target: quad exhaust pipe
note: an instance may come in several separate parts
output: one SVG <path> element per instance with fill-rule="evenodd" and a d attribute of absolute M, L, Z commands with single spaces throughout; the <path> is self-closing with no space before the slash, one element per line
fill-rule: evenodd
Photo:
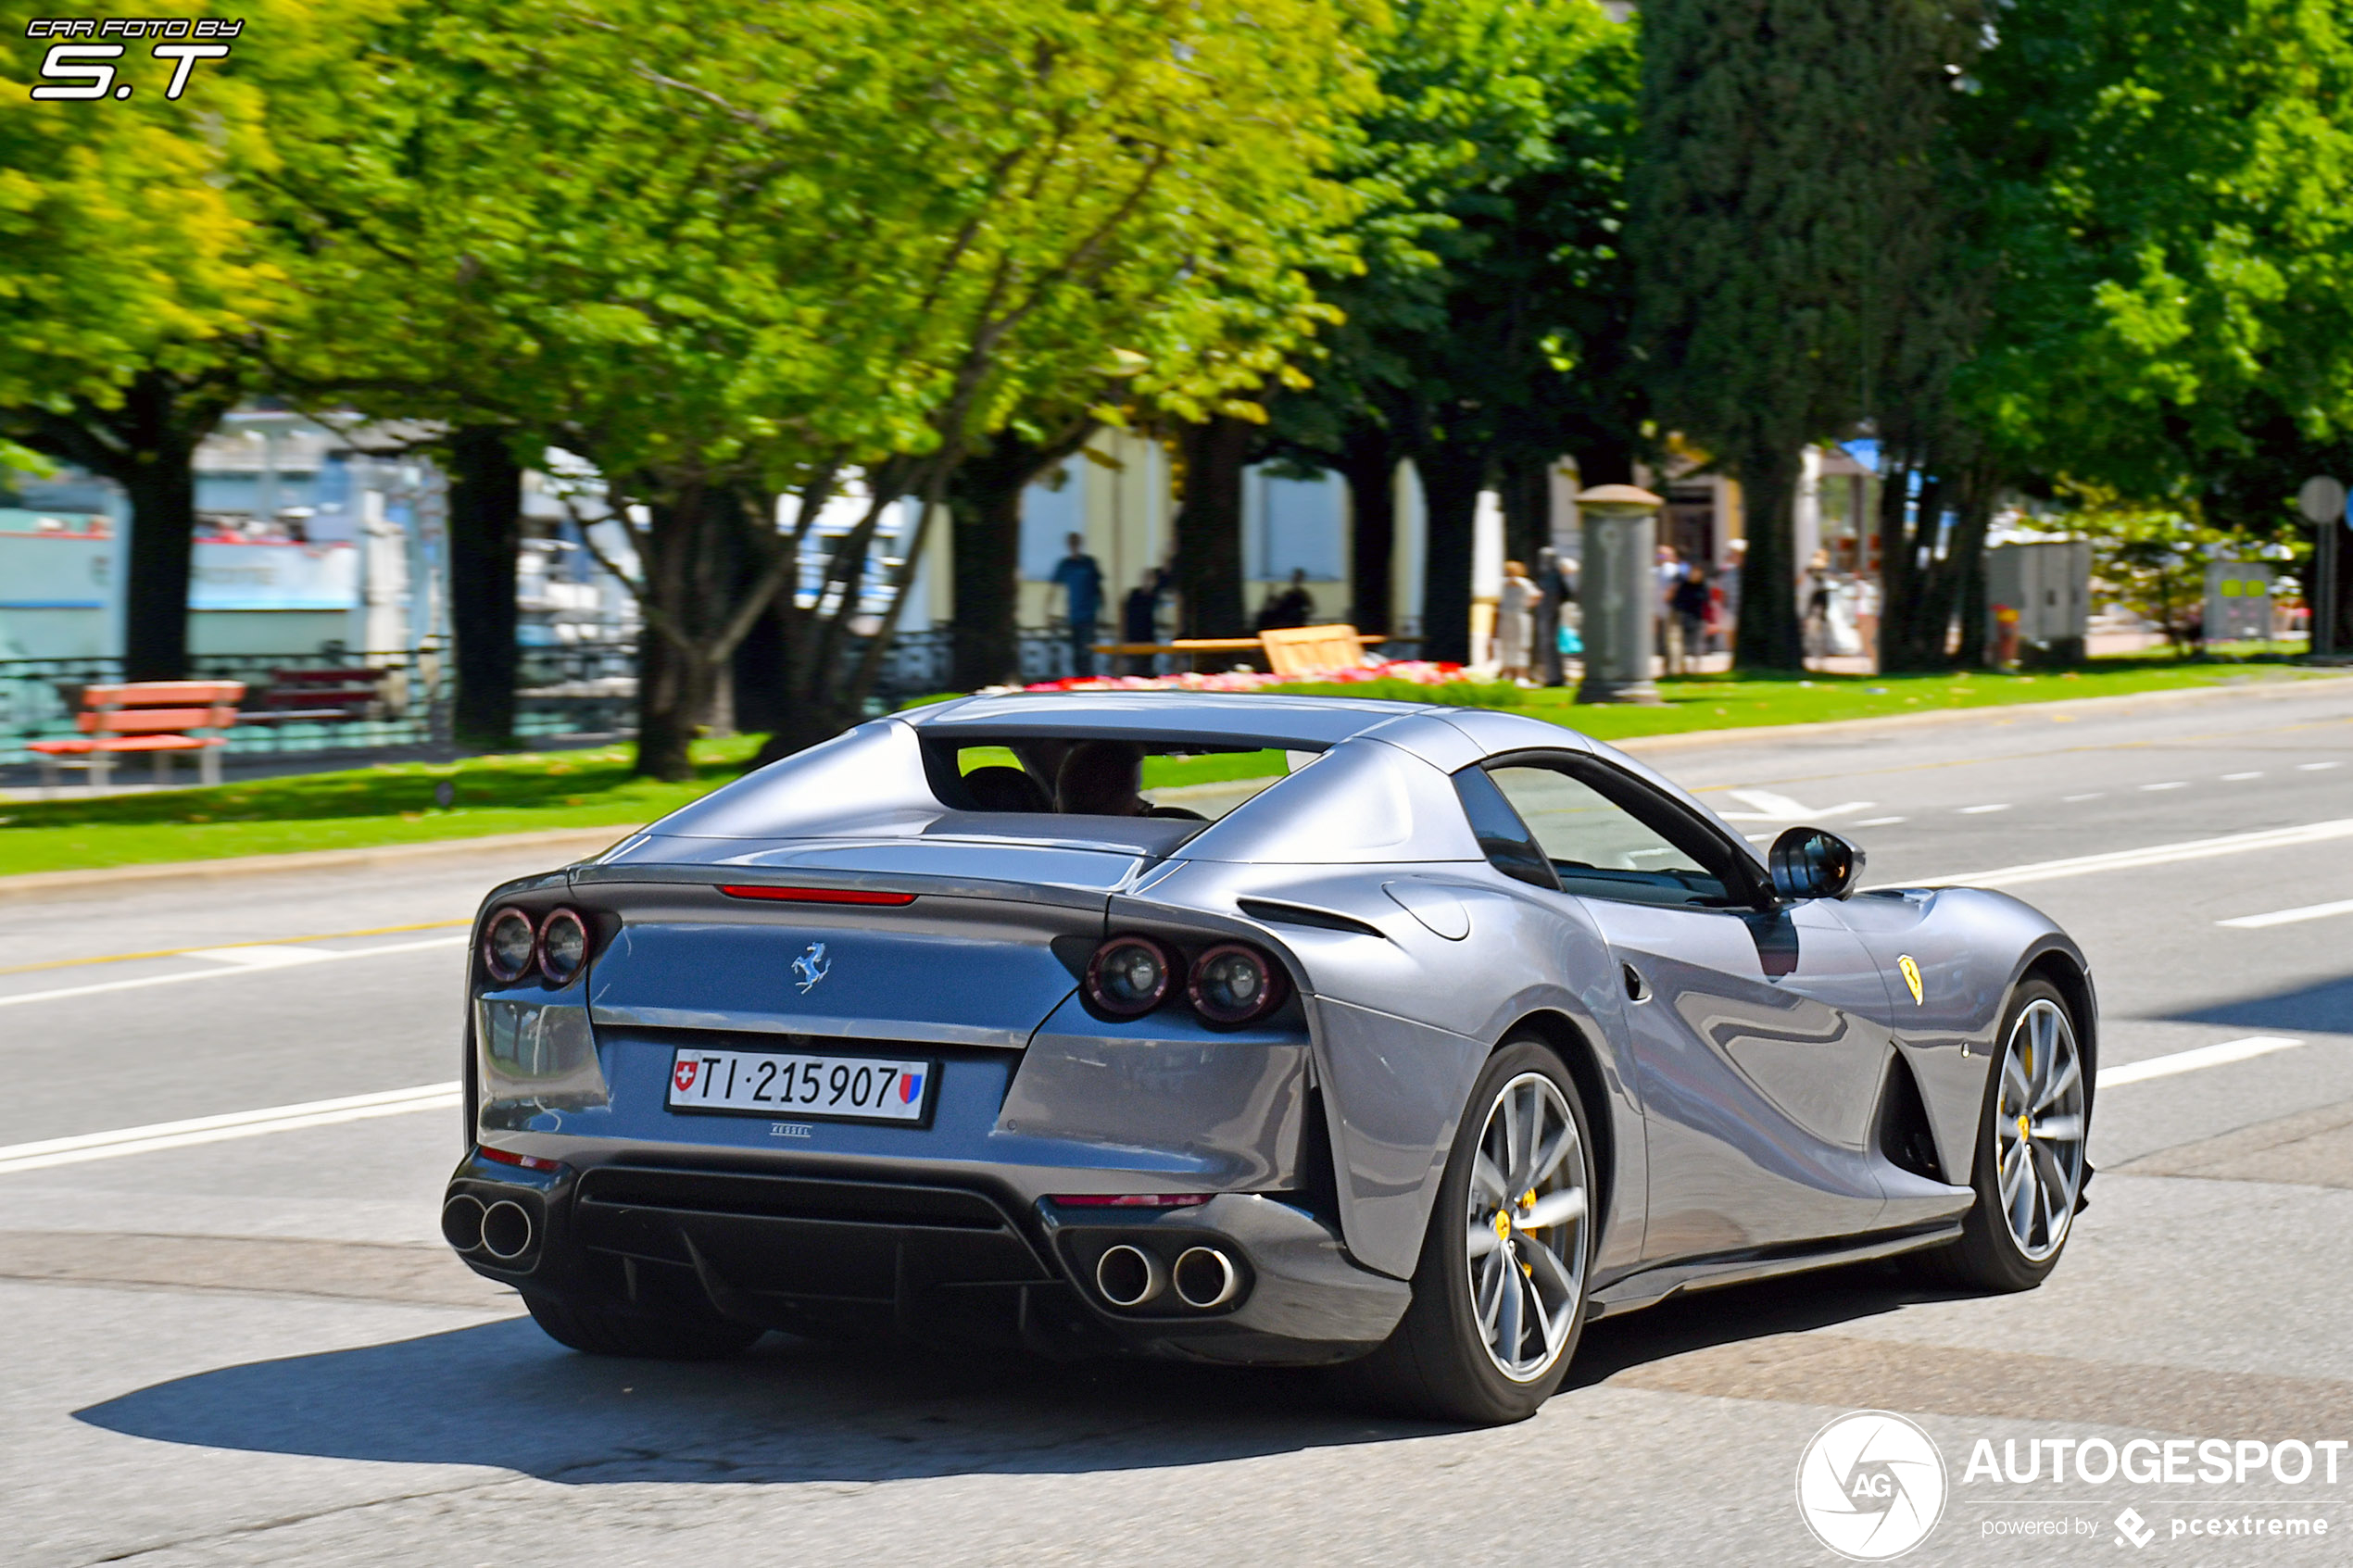
<path fill-rule="evenodd" d="M 1204 1311 L 1222 1306 L 1233 1299 L 1240 1286 L 1239 1274 L 1231 1259 L 1219 1248 L 1197 1246 L 1179 1254 L 1171 1274 L 1176 1294 L 1188 1307 Z"/>
<path fill-rule="evenodd" d="M 482 1245 L 484 1207 L 477 1198 L 463 1194 L 449 1198 L 442 1211 L 441 1220 L 442 1234 L 452 1248 L 460 1252 L 473 1251 Z"/>
<path fill-rule="evenodd" d="M 451 1247 L 460 1252 L 482 1251 L 501 1261 L 516 1260 L 531 1250 L 536 1230 L 529 1211 L 515 1201 L 502 1199 L 487 1205 L 471 1195 L 459 1194 L 447 1199 L 441 1213 L 442 1235 Z"/>
<path fill-rule="evenodd" d="M 1099 1290 L 1113 1306 L 1130 1309 L 1146 1303 L 1159 1295 L 1167 1283 L 1167 1271 L 1158 1257 L 1132 1245 L 1122 1243 L 1109 1248 L 1099 1259 L 1095 1273 Z"/>
<path fill-rule="evenodd" d="M 481 1222 L 482 1248 L 499 1261 L 512 1261 L 528 1251 L 534 1239 L 534 1227 L 529 1213 L 520 1205 L 510 1200 L 502 1199 L 486 1207 Z"/>
<path fill-rule="evenodd" d="M 1179 1254 L 1172 1269 L 1150 1249 L 1123 1242 L 1107 1248 L 1098 1260 L 1094 1279 L 1103 1298 L 1115 1308 L 1131 1309 L 1149 1304 L 1169 1288 L 1187 1308 L 1204 1311 L 1227 1305 L 1239 1294 L 1242 1274 L 1231 1257 L 1219 1248 L 1193 1245 Z"/>

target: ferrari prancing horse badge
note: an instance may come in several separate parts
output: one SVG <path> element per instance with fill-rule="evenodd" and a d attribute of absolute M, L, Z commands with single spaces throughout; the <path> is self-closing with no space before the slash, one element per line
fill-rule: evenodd
<path fill-rule="evenodd" d="M 1900 955 L 1898 961 L 1899 969 L 1909 990 L 1916 1006 L 1923 1005 L 1923 985 L 1920 971 L 1914 958 L 1909 955 Z"/>

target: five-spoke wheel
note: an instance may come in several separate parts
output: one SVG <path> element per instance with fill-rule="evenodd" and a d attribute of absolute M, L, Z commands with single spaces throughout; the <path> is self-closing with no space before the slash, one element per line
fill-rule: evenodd
<path fill-rule="evenodd" d="M 1969 1181 L 1977 1195 L 1959 1240 L 1919 1257 L 1924 1269 L 1944 1282 L 1995 1290 L 2020 1290 L 2038 1285 L 2054 1266 L 2067 1240 L 2088 1172 L 2085 1154 L 2090 1108 L 2088 1073 L 2072 1012 L 2064 995 L 2039 978 L 2020 984 L 2003 1017 L 1988 1078 Z"/>
<path fill-rule="evenodd" d="M 1546 1373 L 1559 1356 L 1582 1303 L 1587 1252 L 1585 1234 L 1589 1210 L 1582 1138 L 1561 1088 L 1542 1072 L 1527 1072 L 1505 1083 L 1491 1103 L 1472 1166 L 1465 1248 L 1480 1336 L 1494 1364 L 1505 1376 L 1522 1382 Z"/>
<path fill-rule="evenodd" d="M 1520 1420 L 1533 1413 L 1559 1386 L 1581 1332 L 1596 1223 L 1596 1171 L 1589 1123 L 1579 1092 L 1559 1054 L 1545 1042 L 1517 1038 L 1490 1056 L 1471 1093 L 1441 1181 L 1414 1281 L 1413 1300 L 1391 1339 L 1353 1370 L 1388 1406 L 1439 1419 L 1487 1423 Z"/>

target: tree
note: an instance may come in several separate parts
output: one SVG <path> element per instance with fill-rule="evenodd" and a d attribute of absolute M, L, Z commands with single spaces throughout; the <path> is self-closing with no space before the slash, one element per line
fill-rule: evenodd
<path fill-rule="evenodd" d="M 546 17 L 468 0 L 384 31 L 360 85 L 331 84 L 346 142 L 283 182 L 307 225 L 317 296 L 378 304 L 455 361 L 465 401 L 593 462 L 643 567 L 639 768 L 682 777 L 687 740 L 736 647 L 773 604 L 781 618 L 786 721 L 771 746 L 806 745 L 861 711 L 929 526 L 964 448 L 1132 331 L 1139 395 L 1172 398 L 1258 378 L 1316 311 L 1298 264 L 1345 215 L 1343 192 L 1313 177 L 1327 130 L 1355 87 L 1340 9 L 1302 0 L 1260 5 L 1159 3 L 1109 10 L 1037 0 L 939 7 L 877 0 L 818 8 L 608 0 Z M 871 497 L 862 521 L 825 554 L 813 594 L 797 591 L 821 506 L 854 472 Z M 900 495 L 923 501 L 916 536 L 887 580 L 869 579 L 874 543 Z M 740 546 L 760 564 L 749 585 L 720 564 Z M 776 529 L 774 497 L 793 495 L 795 524 Z"/>
<path fill-rule="evenodd" d="M 454 635 L 457 671 L 452 730 L 459 745 L 484 750 L 506 749 L 513 745 L 518 660 L 518 567 L 522 533 L 523 468 L 512 451 L 512 433 L 495 425 L 466 425 L 450 432 L 445 446 L 449 469 L 447 508 L 450 573 L 450 622 Z"/>
<path fill-rule="evenodd" d="M 1740 479 L 1747 498 L 1748 546 L 1735 659 L 1742 665 L 1790 669 L 1802 665 L 1792 511 L 1803 445 L 1847 431 L 1874 407 L 1868 374 L 1884 361 L 1896 314 L 1880 290 L 1880 256 L 1902 245 L 1932 194 L 1938 103 L 1950 92 L 1951 14 L 1921 0 L 1663 0 L 1644 8 L 1641 153 L 1630 172 L 1630 245 L 1638 272 L 1639 331 L 1659 413 Z"/>
<path fill-rule="evenodd" d="M 1438 658 L 1466 658 L 1472 521 L 1480 488 L 1500 482 L 1516 533 L 1547 533 L 1545 470 L 1564 450 L 1629 446 L 1635 433 L 1624 374 L 1624 271 L 1617 243 L 1634 82 L 1633 28 L 1611 22 L 1589 0 L 1490 0 L 1441 6 L 1412 0 L 1378 44 L 1383 100 L 1363 123 L 1345 167 L 1367 200 L 1356 224 L 1363 270 L 1327 281 L 1325 293 L 1346 318 L 1301 359 L 1312 386 L 1273 399 L 1272 450 L 1341 471 L 1352 492 L 1354 620 L 1372 630 L 1388 630 L 1394 529 L 1391 481 L 1400 460 L 1415 458 L 1423 481 L 1429 546 L 1423 612 L 1426 651 Z"/>
<path fill-rule="evenodd" d="M 2292 496 L 2307 476 L 2344 469 L 2353 444 L 2353 281 L 2343 262 L 2353 230 L 2353 130 L 2345 108 L 2353 82 L 2353 40 L 2338 8 L 2270 0 L 2105 0 L 2086 6 L 2026 5 L 2000 12 L 1998 44 L 1977 63 L 1958 132 L 1982 187 L 1994 287 L 1981 350 L 1957 375 L 1955 395 L 1970 423 L 2013 473 L 2109 494 L 2150 515 L 2197 515 L 2267 536 L 2296 531 Z M 2353 590 L 2353 552 L 2342 552 L 2346 590 Z"/>
<path fill-rule="evenodd" d="M 100 102 L 33 100 L 31 76 L 46 50 L 25 47 L 0 84 L 14 104 L 0 122 L 0 434 L 48 457 L 76 464 L 121 485 L 132 513 L 125 590 L 125 673 L 132 679 L 172 678 L 185 673 L 187 604 L 195 524 L 194 451 L 251 381 L 253 340 L 282 301 L 282 273 L 244 208 L 244 180 L 270 161 L 261 93 L 234 72 L 203 69 L 176 101 L 164 95 L 172 67 L 134 45 L 115 66 L 133 96 Z M 298 5 L 264 0 L 245 14 L 295 61 L 310 59 L 311 15 Z M 44 6 L 0 4 L 0 29 L 21 40 Z"/>

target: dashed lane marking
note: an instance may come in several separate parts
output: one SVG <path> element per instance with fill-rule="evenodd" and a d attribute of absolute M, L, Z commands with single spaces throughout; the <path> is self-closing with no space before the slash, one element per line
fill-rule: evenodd
<path fill-rule="evenodd" d="M 2096 1077 L 2097 1088 L 2105 1089 L 2241 1061 L 2303 1045 L 2304 1041 L 2288 1037 L 2258 1035 L 2224 1042 L 2100 1070 Z"/>
<path fill-rule="evenodd" d="M 2242 929 L 2257 929 L 2353 913 L 2353 900 L 2343 900 L 2221 920 L 2215 922 L 2220 926 Z"/>
<path fill-rule="evenodd" d="M 2340 819 L 2297 826 L 2259 831 L 1994 869 L 1982 872 L 1907 880 L 1902 886 L 1954 885 L 2012 886 L 2114 870 L 2134 869 L 2353 837 L 2353 819 Z"/>

